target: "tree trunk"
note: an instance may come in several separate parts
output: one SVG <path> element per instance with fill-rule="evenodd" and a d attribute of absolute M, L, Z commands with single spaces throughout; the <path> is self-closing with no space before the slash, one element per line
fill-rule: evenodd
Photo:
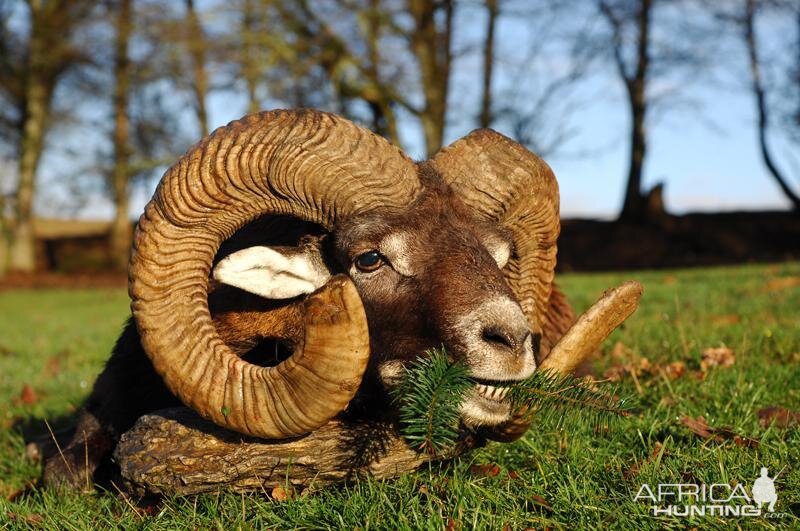
<path fill-rule="evenodd" d="M 649 65 L 650 23 L 652 12 L 652 0 L 642 0 L 639 7 L 638 20 L 637 63 L 635 72 L 632 78 L 625 80 L 631 112 L 631 135 L 629 169 L 623 206 L 620 216 L 621 220 L 638 222 L 642 221 L 646 210 L 646 200 L 641 191 L 642 174 L 647 147 L 647 137 L 645 125 L 647 110 L 647 100 L 646 89 Z"/>
<path fill-rule="evenodd" d="M 202 137 L 207 136 L 209 131 L 206 102 L 206 97 L 208 90 L 208 82 L 206 68 L 207 45 L 201 24 L 194 5 L 194 0 L 186 0 L 187 20 L 187 27 L 188 31 L 187 38 L 193 69 L 192 89 L 194 93 L 197 117 Z"/>
<path fill-rule="evenodd" d="M 33 229 L 33 205 L 36 173 L 43 149 L 46 124 L 48 118 L 51 90 L 46 77 L 47 54 L 42 17 L 41 8 L 35 2 L 31 6 L 32 30 L 31 28 L 28 74 L 25 86 L 25 107 L 19 157 L 19 179 L 16 195 L 16 202 L 9 254 L 9 270 L 31 273 L 35 270 L 35 245 Z"/>
<path fill-rule="evenodd" d="M 483 88 L 481 110 L 479 122 L 481 128 L 489 128 L 492 122 L 492 83 L 494 60 L 494 37 L 495 29 L 498 13 L 498 0 L 486 0 L 487 16 L 486 36 L 484 45 L 483 68 Z"/>
<path fill-rule="evenodd" d="M 757 7 L 757 0 L 747 0 L 745 16 L 743 20 L 744 28 L 744 37 L 747 45 L 749 60 L 749 65 L 752 79 L 751 84 L 758 116 L 758 138 L 762 159 L 769 172 L 776 181 L 784 194 L 792 204 L 795 210 L 800 211 L 800 198 L 790 187 L 786 178 L 777 166 L 768 145 L 767 137 L 769 124 L 769 118 L 764 87 L 762 82 L 758 52 L 758 43 L 755 31 L 755 19 Z"/>
<path fill-rule="evenodd" d="M 128 98 L 130 82 L 130 61 L 128 55 L 128 45 L 131 28 L 131 0 L 119 0 L 114 70 L 115 83 L 114 96 L 114 164 L 112 176 L 112 186 L 116 210 L 110 234 L 111 259 L 115 268 L 122 271 L 127 269 L 132 239 L 131 224 L 129 217 L 129 206 L 128 183 L 130 173 L 129 160 L 129 131 Z"/>
<path fill-rule="evenodd" d="M 415 23 L 411 37 L 412 49 L 419 65 L 425 105 L 420 117 L 425 138 L 427 157 L 433 156 L 443 145 L 451 62 L 451 44 L 453 9 L 452 0 L 438 2 L 431 0 L 409 0 L 409 9 Z M 444 22 L 441 30 L 436 26 L 436 14 L 439 9 L 444 9 Z"/>
<path fill-rule="evenodd" d="M 374 422 L 349 423 L 339 420 L 333 420 L 306 436 L 284 441 L 268 441 L 248 437 L 228 431 L 198 417 L 196 413 L 186 408 L 173 408 L 141 417 L 134 427 L 123 435 L 114 453 L 128 490 L 136 494 L 193 494 L 227 489 L 237 491 L 260 490 L 287 485 L 317 488 L 367 475 L 380 479 L 396 477 L 414 470 L 431 459 L 427 456 L 413 452 L 389 424 Z M 480 442 L 469 435 L 454 453 L 463 453 Z"/>
<path fill-rule="evenodd" d="M 253 113 L 260 110 L 260 105 L 257 94 L 259 70 L 254 54 L 257 48 L 256 41 L 257 30 L 256 25 L 256 15 L 252 0 L 244 0 L 242 26 L 242 33 L 241 37 L 242 41 L 242 73 L 245 81 L 248 99 L 248 113 Z"/>

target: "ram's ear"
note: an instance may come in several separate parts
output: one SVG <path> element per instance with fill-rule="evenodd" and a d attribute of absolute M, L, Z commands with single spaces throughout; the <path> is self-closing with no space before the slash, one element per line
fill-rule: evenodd
<path fill-rule="evenodd" d="M 213 276 L 217 281 L 269 299 L 285 299 L 312 292 L 324 285 L 331 276 L 316 246 L 306 245 L 297 247 L 277 247 L 255 246 L 235 252 L 222 259 L 214 269 Z"/>

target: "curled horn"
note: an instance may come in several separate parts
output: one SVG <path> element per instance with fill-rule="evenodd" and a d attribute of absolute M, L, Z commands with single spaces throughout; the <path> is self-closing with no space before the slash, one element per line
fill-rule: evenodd
<path fill-rule="evenodd" d="M 336 304 L 328 307 L 308 306 L 304 338 L 290 358 L 273 367 L 257 367 L 238 358 L 220 339 L 212 322 L 207 305 L 208 281 L 212 260 L 221 243 L 243 225 L 263 215 L 286 215 L 317 223 L 329 230 L 342 220 L 377 207 L 404 207 L 415 197 L 421 188 L 412 162 L 384 139 L 342 118 L 326 113 L 305 110 L 268 112 L 251 115 L 219 129 L 187 153 L 166 172 L 138 224 L 129 272 L 129 294 L 143 347 L 171 391 L 201 415 L 226 428 L 263 438 L 283 438 L 303 434 L 320 426 L 343 409 L 356 393 L 370 352 L 364 309 L 352 283 L 343 278 L 328 297 Z"/>
<path fill-rule="evenodd" d="M 473 132 L 438 152 L 432 159 L 431 163 L 467 206 L 483 219 L 500 224 L 511 232 L 513 240 L 512 255 L 503 271 L 507 282 L 519 301 L 533 332 L 542 334 L 545 324 L 544 320 L 551 292 L 556 258 L 556 241 L 560 230 L 558 186 L 553 173 L 545 162 L 516 142 L 492 130 L 482 129 Z"/>

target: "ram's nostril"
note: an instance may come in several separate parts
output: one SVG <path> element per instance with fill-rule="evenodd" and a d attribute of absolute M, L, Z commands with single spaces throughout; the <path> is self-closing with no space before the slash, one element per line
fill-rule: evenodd
<path fill-rule="evenodd" d="M 517 342 L 509 332 L 499 327 L 493 326 L 491 327 L 486 327 L 483 331 L 482 337 L 486 342 L 509 348 L 513 350 L 517 347 Z"/>

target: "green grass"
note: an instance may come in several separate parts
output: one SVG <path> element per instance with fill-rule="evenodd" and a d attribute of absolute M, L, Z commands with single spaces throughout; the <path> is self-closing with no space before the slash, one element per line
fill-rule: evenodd
<path fill-rule="evenodd" d="M 610 356 L 617 342 L 624 343 L 629 361 L 645 357 L 653 364 L 683 361 L 689 373 L 673 380 L 658 372 L 639 377 L 641 409 L 634 417 L 613 423 L 608 431 L 598 434 L 589 422 L 568 424 L 561 430 L 532 428 L 522 440 L 507 445 L 494 443 L 451 464 L 433 466 L 393 481 L 366 480 L 281 503 L 271 501 L 264 493 L 207 495 L 167 499 L 152 512 L 137 510 L 113 493 L 68 494 L 34 490 L 10 503 L 4 497 L 38 476 L 39 465 L 26 461 L 19 422 L 30 424 L 67 414 L 77 407 L 103 363 L 127 313 L 127 297 L 123 290 L 0 292 L 0 404 L 5 404 L 0 413 L 0 527 L 25 527 L 19 520 L 4 522 L 10 513 L 33 516 L 44 528 L 258 528 L 379 528 L 444 529 L 450 519 L 461 528 L 592 528 L 651 529 L 697 527 L 705 529 L 800 527 L 800 429 L 761 428 L 755 412 L 770 405 L 800 410 L 800 262 L 775 265 L 654 272 L 564 275 L 559 280 L 578 311 L 587 307 L 603 289 L 628 278 L 642 281 L 646 291 L 639 311 L 607 341 L 595 368 L 598 373 L 620 362 Z M 783 519 L 702 517 L 690 519 L 652 518 L 646 504 L 632 501 L 642 483 L 744 483 L 749 488 L 762 465 L 774 472 L 787 465 L 777 483 L 779 511 L 788 514 Z M 681 415 L 704 416 L 711 426 L 728 426 L 738 434 L 760 440 L 756 448 L 739 447 L 733 440 L 710 441 L 693 434 L 680 421 Z M 733 367 L 711 369 L 704 380 L 694 378 L 704 347 L 729 346 L 737 355 Z M 469 471 L 474 464 L 498 464 L 502 471 L 493 477 Z M 34 389 L 37 400 L 32 405 L 16 402 L 25 383 Z M 624 391 L 639 395 L 629 377 L 622 382 Z M 664 446 L 651 459 L 656 443 Z"/>

